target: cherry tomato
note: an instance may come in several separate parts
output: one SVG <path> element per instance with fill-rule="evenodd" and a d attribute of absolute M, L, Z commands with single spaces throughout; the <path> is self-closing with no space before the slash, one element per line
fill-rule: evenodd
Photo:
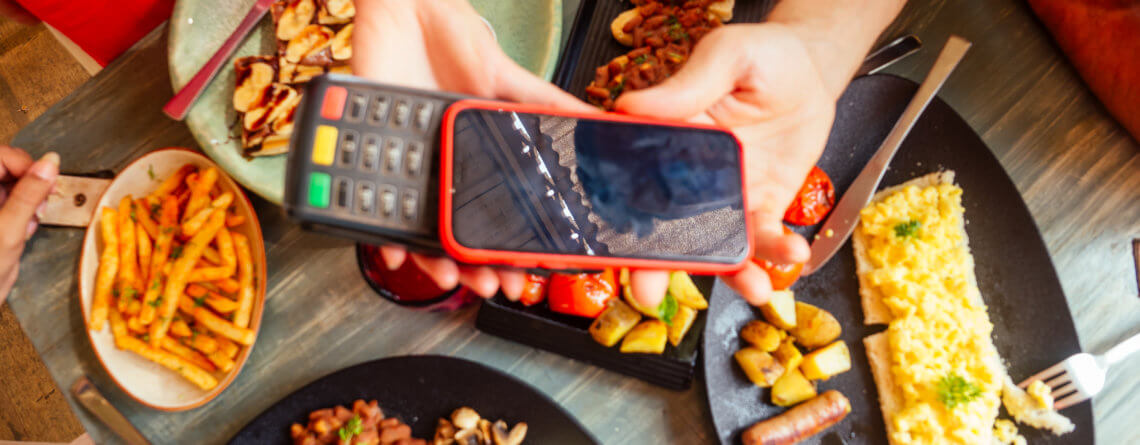
<path fill-rule="evenodd" d="M 549 278 L 545 276 L 527 273 L 523 291 L 520 297 L 520 302 L 526 306 L 531 306 L 542 302 L 546 296 L 546 290 Z"/>
<path fill-rule="evenodd" d="M 817 167 L 813 167 L 784 216 L 784 221 L 797 225 L 813 225 L 822 221 L 835 204 L 835 192 L 833 184 L 827 174 Z"/>
<path fill-rule="evenodd" d="M 783 264 L 776 264 L 767 260 L 753 259 L 753 262 L 762 268 L 768 274 L 773 290 L 782 290 L 791 287 L 799 277 L 804 265 L 803 263 Z"/>
<path fill-rule="evenodd" d="M 572 315 L 595 318 L 605 309 L 609 300 L 616 297 L 618 288 L 613 269 L 607 269 L 600 273 L 583 273 L 573 274 L 555 273 L 551 275 L 548 286 L 548 304 L 552 311 Z"/>

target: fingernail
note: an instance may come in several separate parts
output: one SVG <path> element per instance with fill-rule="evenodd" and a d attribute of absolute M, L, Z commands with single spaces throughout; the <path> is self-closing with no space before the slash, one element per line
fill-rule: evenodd
<path fill-rule="evenodd" d="M 60 158 L 58 154 L 54 152 L 50 152 L 46 154 L 29 169 L 30 173 L 46 181 L 54 181 L 58 174 L 58 169 L 60 161 Z"/>
<path fill-rule="evenodd" d="M 37 223 L 33 220 L 28 222 L 26 232 L 26 240 L 30 239 L 33 235 L 37 227 Z"/>

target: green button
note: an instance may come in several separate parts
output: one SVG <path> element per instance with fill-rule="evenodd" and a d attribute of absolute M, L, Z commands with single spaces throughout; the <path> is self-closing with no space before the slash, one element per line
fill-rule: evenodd
<path fill-rule="evenodd" d="M 330 202 L 331 188 L 331 178 L 329 174 L 321 172 L 314 172 L 310 174 L 309 195 L 309 204 L 314 207 L 323 208 L 327 208 Z"/>

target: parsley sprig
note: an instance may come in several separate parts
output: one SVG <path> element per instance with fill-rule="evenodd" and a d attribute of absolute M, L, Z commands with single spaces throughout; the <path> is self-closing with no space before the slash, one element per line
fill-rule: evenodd
<path fill-rule="evenodd" d="M 909 220 L 898 224 L 894 225 L 894 232 L 897 238 L 914 238 L 918 236 L 918 231 L 922 224 L 916 220 Z"/>
<path fill-rule="evenodd" d="M 344 424 L 346 425 L 337 430 L 338 435 L 342 442 L 349 443 L 354 436 L 361 434 L 362 430 L 362 423 L 361 418 L 357 415 L 355 415 Z"/>
<path fill-rule="evenodd" d="M 967 403 L 981 396 L 982 392 L 981 388 L 956 373 L 950 373 L 941 379 L 938 383 L 938 392 L 939 400 L 948 408 L 953 409 L 959 405 Z"/>

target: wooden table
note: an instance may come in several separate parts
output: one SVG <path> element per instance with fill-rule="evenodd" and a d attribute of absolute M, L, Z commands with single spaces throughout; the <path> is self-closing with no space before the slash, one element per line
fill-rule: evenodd
<path fill-rule="evenodd" d="M 86 373 L 136 426 L 154 442 L 221 443 L 271 403 L 306 383 L 335 370 L 377 357 L 423 353 L 446 354 L 477 360 L 520 377 L 556 399 L 606 443 L 709 443 L 714 436 L 700 382 L 686 392 L 673 392 L 557 356 L 481 334 L 473 328 L 473 309 L 444 314 L 406 311 L 377 298 L 358 277 L 350 242 L 304 233 L 286 221 L 276 206 L 254 199 L 264 230 L 269 261 L 268 298 L 261 336 L 245 369 L 228 390 L 205 408 L 174 414 L 155 412 L 132 401 L 114 386 L 95 358 L 85 333 L 74 280 L 82 230 L 46 229 L 37 234 L 24 257 L 20 279 L 8 301 L 60 387 L 69 387 L 76 377 Z M 919 80 L 951 31 L 976 43 L 941 95 L 966 118 L 1000 159 L 1024 195 L 1053 256 L 1086 350 L 1099 351 L 1140 329 L 1140 303 L 1133 274 L 1130 241 L 1140 233 L 1140 147 L 1104 113 L 1022 2 L 1015 0 L 913 0 L 887 35 L 917 33 L 928 45 L 924 51 L 888 71 Z M 23 130 L 14 142 L 37 155 L 50 149 L 63 153 L 65 171 L 116 169 L 149 150 L 168 145 L 195 145 L 186 128 L 161 116 L 160 107 L 170 96 L 163 34 L 146 38 L 133 50 Z M 1133 420 L 1140 407 L 1140 362 L 1131 360 L 1110 374 L 1105 393 L 1096 399 L 1097 436 L 1102 443 L 1140 443 L 1140 426 Z M 82 422 L 99 442 L 112 440 L 107 430 L 71 400 Z"/>

